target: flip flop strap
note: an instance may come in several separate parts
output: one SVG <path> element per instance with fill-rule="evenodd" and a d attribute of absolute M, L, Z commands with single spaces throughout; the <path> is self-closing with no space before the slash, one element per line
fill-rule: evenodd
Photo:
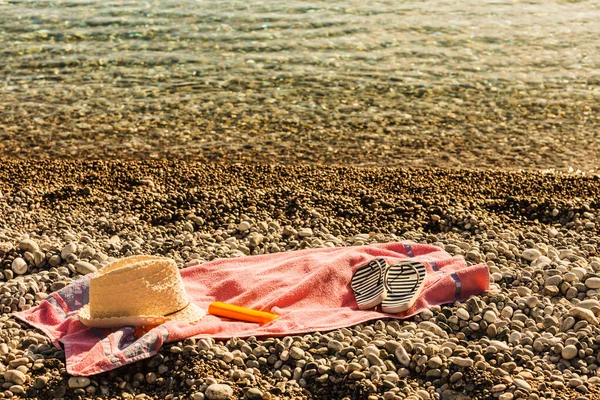
<path fill-rule="evenodd" d="M 400 275 L 399 273 L 396 277 L 392 278 L 390 283 L 392 283 L 400 276 L 404 273 L 404 270 L 406 266 L 407 266 L 413 270 L 417 276 L 417 278 L 413 287 L 411 290 L 412 293 L 417 288 L 421 280 L 421 278 L 419 272 L 414 265 L 413 265 L 409 263 L 402 263 L 398 264 L 395 264 L 400 266 L 401 268 Z M 389 285 L 388 280 L 389 279 L 385 279 L 384 281 L 384 285 L 386 289 L 388 292 L 392 292 L 392 290 Z M 391 266 L 387 269 L 390 270 L 394 266 Z"/>
<path fill-rule="evenodd" d="M 376 259 L 371 262 L 367 264 L 373 271 L 374 267 L 373 263 L 377 265 L 378 272 L 378 276 L 377 285 L 378 285 L 382 284 L 382 280 L 385 286 L 385 282 L 383 278 L 383 269 L 378 259 Z M 355 294 L 360 296 L 362 293 L 355 290 L 354 289 Z"/>

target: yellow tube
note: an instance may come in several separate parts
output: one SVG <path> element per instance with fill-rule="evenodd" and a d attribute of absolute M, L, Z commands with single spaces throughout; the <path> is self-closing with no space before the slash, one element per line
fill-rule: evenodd
<path fill-rule="evenodd" d="M 271 313 L 241 307 L 221 302 L 214 302 L 209 305 L 208 312 L 210 314 L 223 317 L 250 322 L 265 324 L 279 318 L 279 316 Z"/>

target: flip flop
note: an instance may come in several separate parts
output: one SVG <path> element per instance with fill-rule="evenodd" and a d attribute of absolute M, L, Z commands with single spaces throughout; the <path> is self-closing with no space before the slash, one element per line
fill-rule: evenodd
<path fill-rule="evenodd" d="M 382 304 L 382 312 L 394 314 L 408 310 L 413 305 L 420 294 L 425 282 L 426 272 L 426 268 L 422 263 L 415 261 L 403 261 L 392 265 L 386 270 L 384 280 L 384 285 L 387 295 Z"/>
<path fill-rule="evenodd" d="M 383 283 L 384 273 L 387 264 L 385 260 L 381 258 L 377 258 L 362 266 L 357 269 L 351 279 L 350 285 L 354 293 L 359 309 L 364 310 L 374 308 L 384 300 L 386 296 L 385 288 Z"/>

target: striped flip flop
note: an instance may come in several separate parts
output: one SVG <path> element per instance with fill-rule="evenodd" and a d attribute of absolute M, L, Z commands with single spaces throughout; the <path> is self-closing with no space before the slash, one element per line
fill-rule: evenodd
<path fill-rule="evenodd" d="M 381 258 L 377 258 L 362 266 L 357 269 L 352 277 L 350 284 L 355 296 L 359 309 L 364 310 L 374 308 L 385 299 L 386 293 L 383 281 L 385 269 L 387 265 L 386 261 Z"/>
<path fill-rule="evenodd" d="M 407 310 L 413 305 L 420 294 L 425 282 L 426 272 L 425 266 L 421 262 L 405 260 L 391 266 L 386 270 L 384 278 L 384 284 L 387 295 L 382 304 L 382 312 L 396 314 Z"/>

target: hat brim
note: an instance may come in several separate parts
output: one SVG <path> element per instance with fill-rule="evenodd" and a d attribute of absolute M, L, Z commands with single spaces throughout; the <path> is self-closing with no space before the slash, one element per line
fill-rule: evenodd
<path fill-rule="evenodd" d="M 87 327 L 102 328 L 116 328 L 128 326 L 155 326 L 160 325 L 171 320 L 193 323 L 198 321 L 206 315 L 206 312 L 191 302 L 190 304 L 178 312 L 166 316 L 144 316 L 146 315 L 134 316 L 111 317 L 105 318 L 91 318 L 89 304 L 84 306 L 79 310 L 78 314 L 80 322 Z"/>

